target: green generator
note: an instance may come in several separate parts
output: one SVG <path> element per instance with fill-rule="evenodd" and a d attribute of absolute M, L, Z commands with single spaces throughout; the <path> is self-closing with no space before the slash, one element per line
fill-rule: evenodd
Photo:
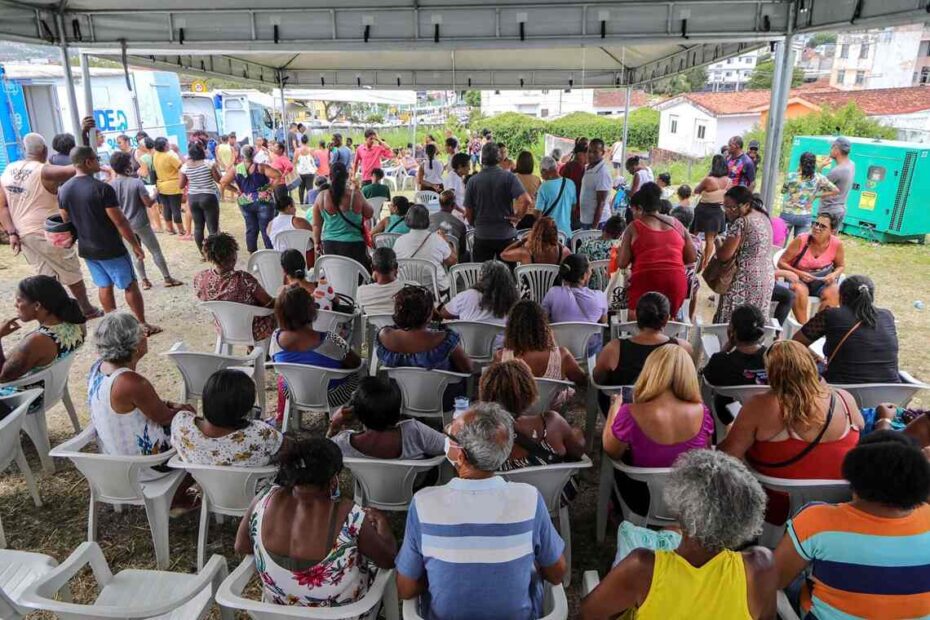
<path fill-rule="evenodd" d="M 925 192 L 930 185 L 930 144 L 862 138 L 849 138 L 852 145 L 850 157 L 855 165 L 855 177 L 847 199 L 847 212 L 842 229 L 844 233 L 879 242 L 896 242 L 915 241 L 924 244 L 926 235 L 930 233 L 930 200 Z M 834 136 L 798 136 L 793 141 L 788 170 L 797 170 L 800 154 L 809 151 L 818 156 L 818 160 L 829 156 Z"/>

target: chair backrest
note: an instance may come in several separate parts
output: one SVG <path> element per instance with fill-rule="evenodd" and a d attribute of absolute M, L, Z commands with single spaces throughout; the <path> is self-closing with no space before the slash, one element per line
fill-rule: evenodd
<path fill-rule="evenodd" d="M 318 281 L 321 270 L 324 273 L 329 283 L 337 293 L 345 294 L 354 300 L 356 296 L 360 278 L 364 283 L 370 282 L 371 278 L 369 273 L 365 266 L 350 258 L 336 255 L 325 255 L 316 259 L 315 266 L 315 277 Z"/>
<path fill-rule="evenodd" d="M 609 266 L 610 260 L 596 260 L 589 263 L 592 273 L 591 277 L 588 284 L 589 288 L 596 290 L 605 291 L 610 280 Z"/>
<path fill-rule="evenodd" d="M 382 510 L 403 511 L 407 510 L 414 494 L 414 485 L 419 474 L 439 466 L 445 458 L 442 454 L 432 458 L 417 460 L 352 458 L 347 457 L 343 459 L 345 466 L 351 470 L 355 479 L 355 502 L 366 507 L 372 507 Z"/>
<path fill-rule="evenodd" d="M 296 229 L 279 232 L 275 237 L 276 245 L 284 249 L 295 249 L 305 254 L 313 249 L 313 242 L 312 231 L 303 229 Z"/>
<path fill-rule="evenodd" d="M 264 308 L 235 302 L 223 301 L 200 302 L 200 306 L 211 312 L 219 326 L 223 341 L 229 345 L 241 345 L 252 346 L 256 344 L 252 333 L 253 318 L 263 316 L 270 316 L 274 311 L 270 308 Z"/>
<path fill-rule="evenodd" d="M 531 298 L 538 303 L 542 303 L 543 299 L 548 291 L 553 286 L 556 279 L 559 274 L 559 265 L 537 264 L 532 264 L 528 265 L 520 265 L 515 268 L 514 273 L 518 285 L 528 284 Z"/>
<path fill-rule="evenodd" d="M 515 231 L 515 239 L 520 240 L 526 238 L 529 234 L 531 230 L 530 228 L 520 229 Z"/>
<path fill-rule="evenodd" d="M 313 324 L 313 328 L 317 331 L 326 333 L 333 332 L 339 333 L 344 325 L 351 325 L 354 320 L 356 315 L 351 313 L 346 313 L 329 310 L 317 310 L 317 318 Z"/>
<path fill-rule="evenodd" d="M 210 376 L 220 370 L 235 367 L 252 366 L 257 372 L 252 373 L 253 379 L 257 378 L 257 373 L 264 375 L 263 359 L 265 353 L 261 347 L 256 347 L 249 355 L 244 357 L 230 356 L 206 352 L 190 351 L 184 342 L 178 341 L 170 349 L 162 354 L 174 363 L 182 377 L 181 394 L 180 402 L 186 402 L 190 399 L 198 399 L 202 398 L 203 389 Z M 264 381 L 256 381 L 257 385 L 264 385 Z"/>
<path fill-rule="evenodd" d="M 831 503 L 839 503 L 849 501 L 853 495 L 848 482 L 844 480 L 802 479 L 786 479 L 767 476 L 754 472 L 752 473 L 759 481 L 762 486 L 773 491 L 784 493 L 789 496 L 790 509 L 789 516 L 793 516 L 806 504 L 816 501 Z"/>
<path fill-rule="evenodd" d="M 475 235 L 475 231 L 473 228 L 466 231 L 466 248 L 470 256 L 473 252 L 473 250 Z"/>
<path fill-rule="evenodd" d="M 422 204 L 428 208 L 435 207 L 439 206 L 440 195 L 437 192 L 429 190 L 416 191 L 414 198 L 414 203 Z"/>
<path fill-rule="evenodd" d="M 489 362 L 493 359 L 495 342 L 498 336 L 504 333 L 504 326 L 490 323 L 458 320 L 452 320 L 444 323 L 450 328 L 461 336 L 461 343 L 466 354 L 474 361 L 480 363 Z"/>
<path fill-rule="evenodd" d="M 0 388 L 22 387 L 41 383 L 43 387 L 43 407 L 47 411 L 61 400 L 68 381 L 70 370 L 77 356 L 72 353 L 56 361 L 40 371 L 29 373 L 17 379 L 0 384 Z"/>
<path fill-rule="evenodd" d="M 367 199 L 368 202 L 371 206 L 376 220 L 380 220 L 380 215 L 384 205 L 388 200 L 386 197 L 378 196 Z"/>
<path fill-rule="evenodd" d="M 562 492 L 571 477 L 583 469 L 592 468 L 592 462 L 588 456 L 584 455 L 581 461 L 561 463 L 541 466 L 528 467 L 495 473 L 511 482 L 520 482 L 532 485 L 539 491 L 550 511 L 557 511 L 560 506 Z"/>
<path fill-rule="evenodd" d="M 388 377 L 397 382 L 402 394 L 403 407 L 403 413 L 415 417 L 422 417 L 438 419 L 443 417 L 443 394 L 447 385 L 460 382 L 469 376 L 464 373 L 458 373 L 447 371 L 409 367 L 385 368 Z"/>
<path fill-rule="evenodd" d="M 586 361 L 588 357 L 588 344 L 591 338 L 604 333 L 605 325 L 599 323 L 585 322 L 562 322 L 550 324 L 557 345 L 568 349 L 575 359 L 580 362 Z"/>
<path fill-rule="evenodd" d="M 247 266 L 247 271 L 256 277 L 262 286 L 271 296 L 275 295 L 277 291 L 284 283 L 284 271 L 281 265 L 281 253 L 276 250 L 268 249 L 262 249 L 250 254 Z"/>
<path fill-rule="evenodd" d="M 778 264 L 782 256 L 785 252 L 787 248 L 783 248 L 776 250 L 773 254 L 772 260 L 774 268 L 778 270 Z"/>
<path fill-rule="evenodd" d="M 450 295 L 453 297 L 457 294 L 470 288 L 478 282 L 483 263 L 472 263 L 461 263 L 454 265 L 449 269 Z"/>
<path fill-rule="evenodd" d="M 722 323 L 720 324 L 698 324 L 697 328 L 702 348 L 705 354 L 708 358 L 715 353 L 723 350 L 726 345 L 728 338 L 727 332 L 728 328 L 728 324 Z M 780 329 L 773 325 L 767 325 L 764 327 L 765 333 L 762 343 L 766 346 L 770 346 L 777 337 Z"/>
<path fill-rule="evenodd" d="M 905 408 L 919 390 L 930 389 L 926 384 L 903 383 L 896 383 L 844 384 L 831 384 L 832 387 L 847 390 L 855 399 L 860 408 L 873 408 L 883 403 L 889 402 Z"/>
<path fill-rule="evenodd" d="M 755 396 L 767 392 L 770 388 L 766 385 L 750 385 L 728 386 L 714 386 L 710 385 L 711 390 L 718 395 L 731 398 L 737 401 L 742 405 Z"/>
<path fill-rule="evenodd" d="M 439 265 L 430 260 L 414 258 L 399 258 L 398 263 L 399 268 L 398 275 L 399 279 L 409 282 L 414 282 L 426 287 L 432 288 L 435 300 L 439 301 Z"/>
<path fill-rule="evenodd" d="M 690 341 L 690 331 L 692 327 L 692 323 L 687 323 L 675 321 L 668 321 L 663 330 L 664 335 L 687 341 Z M 635 335 L 640 331 L 636 321 L 620 321 L 611 324 L 611 338 L 621 338 L 625 334 Z"/>
<path fill-rule="evenodd" d="M 557 393 L 575 385 L 570 381 L 538 377 L 534 377 L 538 393 L 538 397 L 525 412 L 527 414 L 536 414 L 551 410 L 551 404 Z"/>
<path fill-rule="evenodd" d="M 556 586 L 544 581 L 544 588 L 543 607 L 542 611 L 545 615 L 537 619 L 539 620 L 567 620 L 569 609 L 564 587 L 561 583 Z M 408 599 L 403 602 L 403 620 L 424 620 L 419 610 L 420 604 L 419 599 Z"/>
<path fill-rule="evenodd" d="M 373 235 L 372 238 L 375 248 L 380 248 L 384 247 L 389 248 L 393 248 L 397 240 L 402 235 L 399 233 L 384 232 Z"/>
<path fill-rule="evenodd" d="M 336 369 L 302 364 L 269 362 L 265 366 L 282 375 L 287 383 L 288 389 L 292 403 L 299 409 L 329 411 L 328 394 L 328 385 L 331 380 L 346 378 L 359 372 L 362 366 L 352 369 Z"/>
<path fill-rule="evenodd" d="M 658 525 L 667 524 L 675 521 L 665 501 L 663 492 L 669 475 L 673 469 L 669 468 L 650 468 L 634 467 L 611 459 L 614 468 L 624 473 L 630 478 L 644 483 L 648 486 L 649 494 L 649 507 L 646 515 L 638 515 L 646 525 Z M 636 514 L 626 504 L 621 495 L 620 500 L 624 514 Z M 605 453 L 601 458 L 609 458 Z"/>
<path fill-rule="evenodd" d="M 14 458 L 20 448 L 20 433 L 26 415 L 31 404 L 42 395 L 42 390 L 36 388 L 0 397 L 0 402 L 9 407 L 11 411 L 0 420 L 0 472 L 2 472 Z"/>
<path fill-rule="evenodd" d="M 175 454 L 168 463 L 169 467 L 187 471 L 195 479 L 208 499 L 211 512 L 233 516 L 242 516 L 253 500 L 259 483 L 273 477 L 277 471 L 277 467 L 271 466 L 249 468 L 228 466 L 203 465 L 188 463 Z"/>
<path fill-rule="evenodd" d="M 582 242 L 588 239 L 593 239 L 600 238 L 603 233 L 599 230 L 578 230 L 573 232 L 570 242 L 572 253 L 577 252 L 578 248 Z"/>

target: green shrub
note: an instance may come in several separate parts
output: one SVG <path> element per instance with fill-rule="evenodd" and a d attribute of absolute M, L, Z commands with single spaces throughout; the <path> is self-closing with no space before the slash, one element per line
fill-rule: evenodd
<path fill-rule="evenodd" d="M 480 131 L 486 128 L 492 132 L 495 141 L 504 143 L 513 157 L 522 150 L 532 149 L 540 135 L 545 132 L 547 124 L 543 121 L 526 115 L 514 112 L 510 112 L 488 117 L 483 117 L 471 126 L 473 131 Z"/>
<path fill-rule="evenodd" d="M 601 138 L 608 146 L 614 142 L 622 138 L 623 126 L 622 121 L 615 118 L 599 116 L 588 112 L 576 112 L 549 122 L 546 132 L 558 136 L 574 139 L 580 136 Z"/>
<path fill-rule="evenodd" d="M 660 112 L 654 109 L 646 107 L 642 107 L 631 112 L 630 116 L 628 132 L 628 141 L 631 148 L 648 149 L 655 148 L 658 144 Z"/>

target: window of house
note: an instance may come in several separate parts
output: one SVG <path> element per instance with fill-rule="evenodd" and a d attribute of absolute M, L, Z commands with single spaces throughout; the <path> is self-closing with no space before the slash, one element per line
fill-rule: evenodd
<path fill-rule="evenodd" d="M 841 85 L 845 83 L 845 71 L 841 70 L 837 72 L 837 83 Z"/>
<path fill-rule="evenodd" d="M 733 63 L 733 58 L 729 58 L 728 57 L 727 62 L 728 65 Z"/>
<path fill-rule="evenodd" d="M 924 67 L 920 69 L 920 74 L 919 83 L 922 84 L 930 84 L 930 67 Z"/>
<path fill-rule="evenodd" d="M 678 124 L 678 116 L 670 116 L 670 128 L 669 130 L 671 134 L 677 134 Z"/>
<path fill-rule="evenodd" d="M 706 133 L 706 126 L 702 124 L 697 124 L 696 130 L 697 140 L 701 140 L 705 139 Z"/>
<path fill-rule="evenodd" d="M 849 56 L 849 51 L 850 45 L 848 44 L 843 44 L 840 48 L 840 58 L 843 59 L 847 59 Z"/>
<path fill-rule="evenodd" d="M 869 52 L 870 47 L 868 43 L 864 43 L 860 47 L 859 59 L 864 59 L 868 58 Z"/>
<path fill-rule="evenodd" d="M 544 118 L 548 117 L 550 111 L 546 108 L 541 108 L 540 111 L 540 117 Z"/>
<path fill-rule="evenodd" d="M 865 71 L 856 71 L 855 81 L 855 85 L 863 85 L 865 82 Z"/>
<path fill-rule="evenodd" d="M 541 92 L 542 95 L 547 95 L 549 94 L 549 90 L 548 89 L 545 89 L 541 90 Z"/>

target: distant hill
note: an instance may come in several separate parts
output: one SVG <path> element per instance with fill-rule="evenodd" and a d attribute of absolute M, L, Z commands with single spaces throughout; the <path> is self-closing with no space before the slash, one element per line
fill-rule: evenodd
<path fill-rule="evenodd" d="M 7 41 L 0 41 L 0 62 L 10 62 L 14 61 L 23 62 L 28 62 L 36 60 L 45 60 L 60 61 L 61 56 L 59 49 L 52 46 L 43 46 Z"/>

